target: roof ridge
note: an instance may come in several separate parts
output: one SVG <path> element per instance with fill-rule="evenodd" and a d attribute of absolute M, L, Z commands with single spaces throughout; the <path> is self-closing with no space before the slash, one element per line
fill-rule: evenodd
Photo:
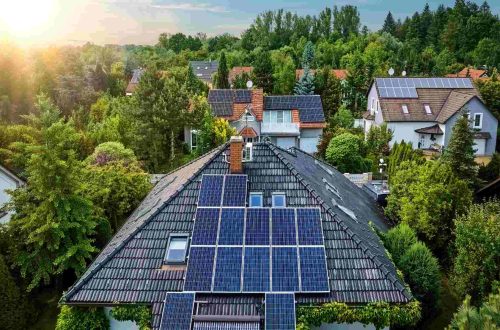
<path fill-rule="evenodd" d="M 350 227 L 346 225 L 344 221 L 338 217 L 337 213 L 333 212 L 333 208 L 324 201 L 321 197 L 302 176 L 294 167 L 291 163 L 275 150 L 283 150 L 271 143 L 267 143 L 271 150 L 285 165 L 299 181 L 320 204 L 336 221 L 341 226 L 344 231 L 358 246 L 367 256 L 370 259 L 376 264 L 385 277 L 409 299 L 410 299 L 411 295 L 409 295 L 405 287 L 396 276 L 394 276 L 388 268 L 379 260 L 378 256 L 371 251 L 366 245 L 361 237 L 353 231 Z M 316 158 L 300 150 L 300 151 L 316 160 Z"/>
<path fill-rule="evenodd" d="M 127 244 L 133 236 L 152 220 L 155 215 L 160 212 L 162 207 L 168 203 L 180 193 L 187 183 L 190 183 L 193 179 L 196 176 L 208 166 L 211 162 L 214 159 L 224 151 L 228 144 L 228 141 L 225 144 L 213 149 L 199 157 L 172 171 L 165 175 L 162 179 L 197 161 L 208 155 L 216 149 L 219 148 L 210 159 L 205 162 L 201 167 L 188 178 L 184 184 L 180 187 L 165 201 L 158 208 L 153 214 L 149 215 L 147 219 L 140 225 L 136 228 L 111 251 L 103 260 L 96 264 L 96 267 L 90 271 L 87 275 L 83 274 L 79 281 L 78 281 L 64 293 L 60 300 L 66 300 L 74 295 L 76 290 L 80 289 L 90 278 L 93 275 L 99 270 Z M 105 248 L 103 248 L 94 261 L 104 252 Z M 131 217 L 134 214 L 135 210 L 131 213 Z M 127 220 L 124 225 L 129 221 Z M 154 190 L 152 189 L 150 193 Z M 108 244 L 112 241 L 110 240 Z"/>

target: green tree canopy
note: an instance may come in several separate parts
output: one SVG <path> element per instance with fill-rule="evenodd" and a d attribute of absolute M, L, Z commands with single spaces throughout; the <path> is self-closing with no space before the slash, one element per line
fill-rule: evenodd
<path fill-rule="evenodd" d="M 229 83 L 229 78 L 228 76 L 229 72 L 228 70 L 226 56 L 224 51 L 222 51 L 219 60 L 219 64 L 216 76 L 215 85 L 216 88 L 221 89 L 226 89 L 230 88 Z"/>
<path fill-rule="evenodd" d="M 8 330 L 21 330 L 26 328 L 26 302 L 19 288 L 14 280 L 4 259 L 3 255 L 0 255 L 0 306 L 3 306 L 0 310 L 0 328 Z"/>
<path fill-rule="evenodd" d="M 271 93 L 273 89 L 274 82 L 273 73 L 273 69 L 271 60 L 269 52 L 265 51 L 261 51 L 256 55 L 256 59 L 254 63 L 254 68 L 252 72 L 252 76 L 255 86 L 263 88 L 264 92 Z"/>
<path fill-rule="evenodd" d="M 477 308 L 471 305 L 471 300 L 469 296 L 467 296 L 458 310 L 454 315 L 450 325 L 447 328 L 447 330 L 491 330 L 498 329 L 498 325 L 500 324 L 500 290 L 497 290 L 490 294 L 487 299 L 479 308 Z"/>
<path fill-rule="evenodd" d="M 303 73 L 295 85 L 294 90 L 294 94 L 297 95 L 313 95 L 314 93 L 314 76 L 310 70 L 307 66 L 304 69 Z"/>
<path fill-rule="evenodd" d="M 332 138 L 326 151 L 326 160 L 336 167 L 340 172 L 357 173 L 365 172 L 371 168 L 371 161 L 364 158 L 361 154 L 361 146 L 363 142 L 359 137 L 351 133 L 343 133 Z"/>

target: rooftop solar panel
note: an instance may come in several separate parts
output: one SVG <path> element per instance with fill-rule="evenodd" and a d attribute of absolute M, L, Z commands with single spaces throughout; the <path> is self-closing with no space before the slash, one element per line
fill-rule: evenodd
<path fill-rule="evenodd" d="M 224 177 L 220 175 L 203 175 L 200 189 L 199 194 L 198 206 L 220 206 L 222 198 L 222 189 Z"/>
<path fill-rule="evenodd" d="M 196 215 L 194 225 L 194 229 L 192 234 L 192 238 L 191 245 L 216 245 L 219 220 L 220 209 L 214 208 L 197 208 Z"/>
<path fill-rule="evenodd" d="M 270 245 L 270 223 L 269 218 L 270 214 L 270 210 L 266 208 L 247 208 L 245 244 L 248 245 Z"/>
<path fill-rule="evenodd" d="M 162 330 L 189 330 L 191 327 L 191 322 L 195 297 L 195 294 L 191 292 L 168 292 L 166 296 L 163 307 L 163 310 L 160 328 Z"/>
<path fill-rule="evenodd" d="M 241 291 L 241 280 L 242 258 L 242 247 L 220 247 L 217 249 L 216 264 L 213 291 L 216 292 L 237 292 Z"/>
<path fill-rule="evenodd" d="M 244 220 L 245 210 L 242 208 L 223 208 L 221 212 L 221 216 L 220 227 L 219 232 L 218 245 L 242 245 L 243 243 Z"/>
<path fill-rule="evenodd" d="M 227 102 L 232 103 L 234 98 L 234 95 L 233 90 L 227 89 L 218 89 L 214 90 L 210 90 L 208 96 L 208 101 L 209 103 L 216 102 Z"/>
<path fill-rule="evenodd" d="M 300 290 L 299 285 L 299 279 L 298 266 L 297 251 L 297 247 L 274 247 L 272 250 L 271 261 L 272 259 L 272 291 L 277 292 L 296 292 Z"/>
<path fill-rule="evenodd" d="M 232 103 L 228 102 L 212 102 L 210 104 L 212 111 L 215 116 L 223 116 L 221 117 L 227 116 L 231 116 L 233 112 L 233 107 Z"/>
<path fill-rule="evenodd" d="M 252 98 L 251 90 L 239 89 L 235 90 L 234 91 L 234 97 L 235 103 L 250 103 L 252 102 L 251 98 Z"/>
<path fill-rule="evenodd" d="M 188 291 L 207 292 L 211 291 L 214 260 L 215 254 L 215 247 L 196 247 L 192 246 L 190 250 L 187 269 L 184 284 L 184 291 Z"/>
<path fill-rule="evenodd" d="M 246 195 L 247 175 L 226 175 L 224 183 L 223 206 L 239 206 L 244 207 L 246 204 Z"/>
<path fill-rule="evenodd" d="M 297 211 L 297 216 L 298 242 L 299 245 L 323 245 L 323 236 L 321 224 L 320 212 L 318 208 L 298 208 Z"/>
<path fill-rule="evenodd" d="M 274 293 L 266 293 L 265 298 L 265 330 L 294 330 L 296 322 L 295 317 L 295 297 L 293 293 L 278 294 Z"/>
<path fill-rule="evenodd" d="M 273 208 L 271 221 L 272 225 L 272 245 L 297 245 L 296 234 L 295 210 L 290 208 Z"/>
<path fill-rule="evenodd" d="M 270 251 L 269 247 L 245 247 L 243 274 L 243 292 L 265 292 L 270 291 Z"/>
<path fill-rule="evenodd" d="M 324 247 L 299 247 L 300 262 L 301 282 L 301 291 L 306 292 L 330 292 L 329 288 L 328 275 L 326 263 Z"/>

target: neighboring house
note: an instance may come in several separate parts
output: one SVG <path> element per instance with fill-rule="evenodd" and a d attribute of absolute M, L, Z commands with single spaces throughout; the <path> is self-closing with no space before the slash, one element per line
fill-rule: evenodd
<path fill-rule="evenodd" d="M 233 83 L 236 78 L 237 77 L 245 73 L 249 75 L 251 75 L 252 71 L 253 71 L 253 67 L 249 66 L 236 66 L 238 67 L 234 67 L 229 71 L 228 78 L 229 82 L 232 88 L 233 84 Z"/>
<path fill-rule="evenodd" d="M 370 302 L 407 303 L 413 299 L 370 223 L 382 232 L 388 229 L 386 220 L 374 201 L 333 167 L 297 149 L 286 151 L 268 142 L 244 146 L 242 137 L 233 137 L 230 142 L 198 158 L 163 177 L 129 218 L 76 283 L 63 294 L 61 303 L 78 306 L 111 306 L 135 304 L 145 304 L 152 307 L 152 329 L 242 329 L 253 330 L 271 328 L 266 321 L 271 315 L 276 294 L 289 293 L 285 298 L 290 300 L 290 309 L 276 316 L 291 319 L 293 330 L 295 306 L 340 302 L 360 307 Z M 347 329 L 350 325 L 323 325 L 322 329 Z"/>
<path fill-rule="evenodd" d="M 316 152 L 319 140 L 326 125 L 320 95 L 263 96 L 263 89 L 239 89 L 235 90 L 227 89 L 223 90 L 209 90 L 208 101 L 215 116 L 226 119 L 247 142 L 268 140 L 283 148 L 297 147 L 307 152 L 312 153 Z M 193 148 L 196 131 L 185 129 L 185 142 Z"/>
<path fill-rule="evenodd" d="M 210 61 L 189 61 L 189 65 L 192 67 L 194 74 L 211 88 L 213 83 L 212 81 L 213 75 L 217 72 L 218 68 L 218 61 L 214 61 L 208 60 Z"/>
<path fill-rule="evenodd" d="M 482 101 L 470 78 L 376 78 L 369 89 L 367 110 L 364 115 L 364 128 L 366 134 L 372 125 L 380 126 L 384 122 L 395 133 L 390 146 L 395 142 L 403 140 L 413 143 L 414 148 L 422 149 L 429 154 L 439 153 L 448 146 L 451 136 L 453 127 L 458 118 L 462 109 L 467 108 L 473 127 L 476 131 L 474 138 L 477 160 L 481 162 L 490 158 L 495 151 L 498 121 Z"/>
<path fill-rule="evenodd" d="M 2 208 L 5 204 L 9 202 L 11 197 L 7 192 L 7 190 L 13 190 L 25 184 L 24 182 L 13 173 L 8 170 L 0 165 L 0 224 L 8 223 L 13 213 L 4 211 L 3 212 Z"/>
<path fill-rule="evenodd" d="M 144 72 L 144 69 L 140 68 L 136 69 L 134 69 L 133 72 L 132 77 L 126 88 L 126 94 L 127 96 L 131 96 L 133 94 L 139 83 L 140 79 Z"/>
<path fill-rule="evenodd" d="M 483 79 L 488 78 L 487 71 L 485 70 L 479 69 L 475 69 L 466 67 L 459 72 L 455 74 L 450 74 L 446 75 L 446 77 L 455 78 L 453 77 L 464 78 L 470 78 L 474 80 L 479 79 Z"/>
<path fill-rule="evenodd" d="M 331 73 L 335 76 L 340 80 L 345 80 L 347 79 L 348 71 L 344 69 L 333 69 L 332 68 Z M 295 75 L 296 73 L 296 80 L 300 79 L 300 78 L 303 74 L 304 70 L 302 69 L 297 69 Z M 310 72 L 314 75 L 316 71 L 317 70 L 311 69 Z"/>

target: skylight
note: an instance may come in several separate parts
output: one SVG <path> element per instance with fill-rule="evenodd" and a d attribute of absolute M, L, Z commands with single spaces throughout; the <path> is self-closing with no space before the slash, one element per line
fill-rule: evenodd
<path fill-rule="evenodd" d="M 402 110 L 404 114 L 409 114 L 408 106 L 405 104 L 402 105 Z"/>
<path fill-rule="evenodd" d="M 431 108 L 429 104 L 424 104 L 424 108 L 426 112 L 426 114 L 430 115 L 431 113 L 432 115 L 432 111 Z"/>

